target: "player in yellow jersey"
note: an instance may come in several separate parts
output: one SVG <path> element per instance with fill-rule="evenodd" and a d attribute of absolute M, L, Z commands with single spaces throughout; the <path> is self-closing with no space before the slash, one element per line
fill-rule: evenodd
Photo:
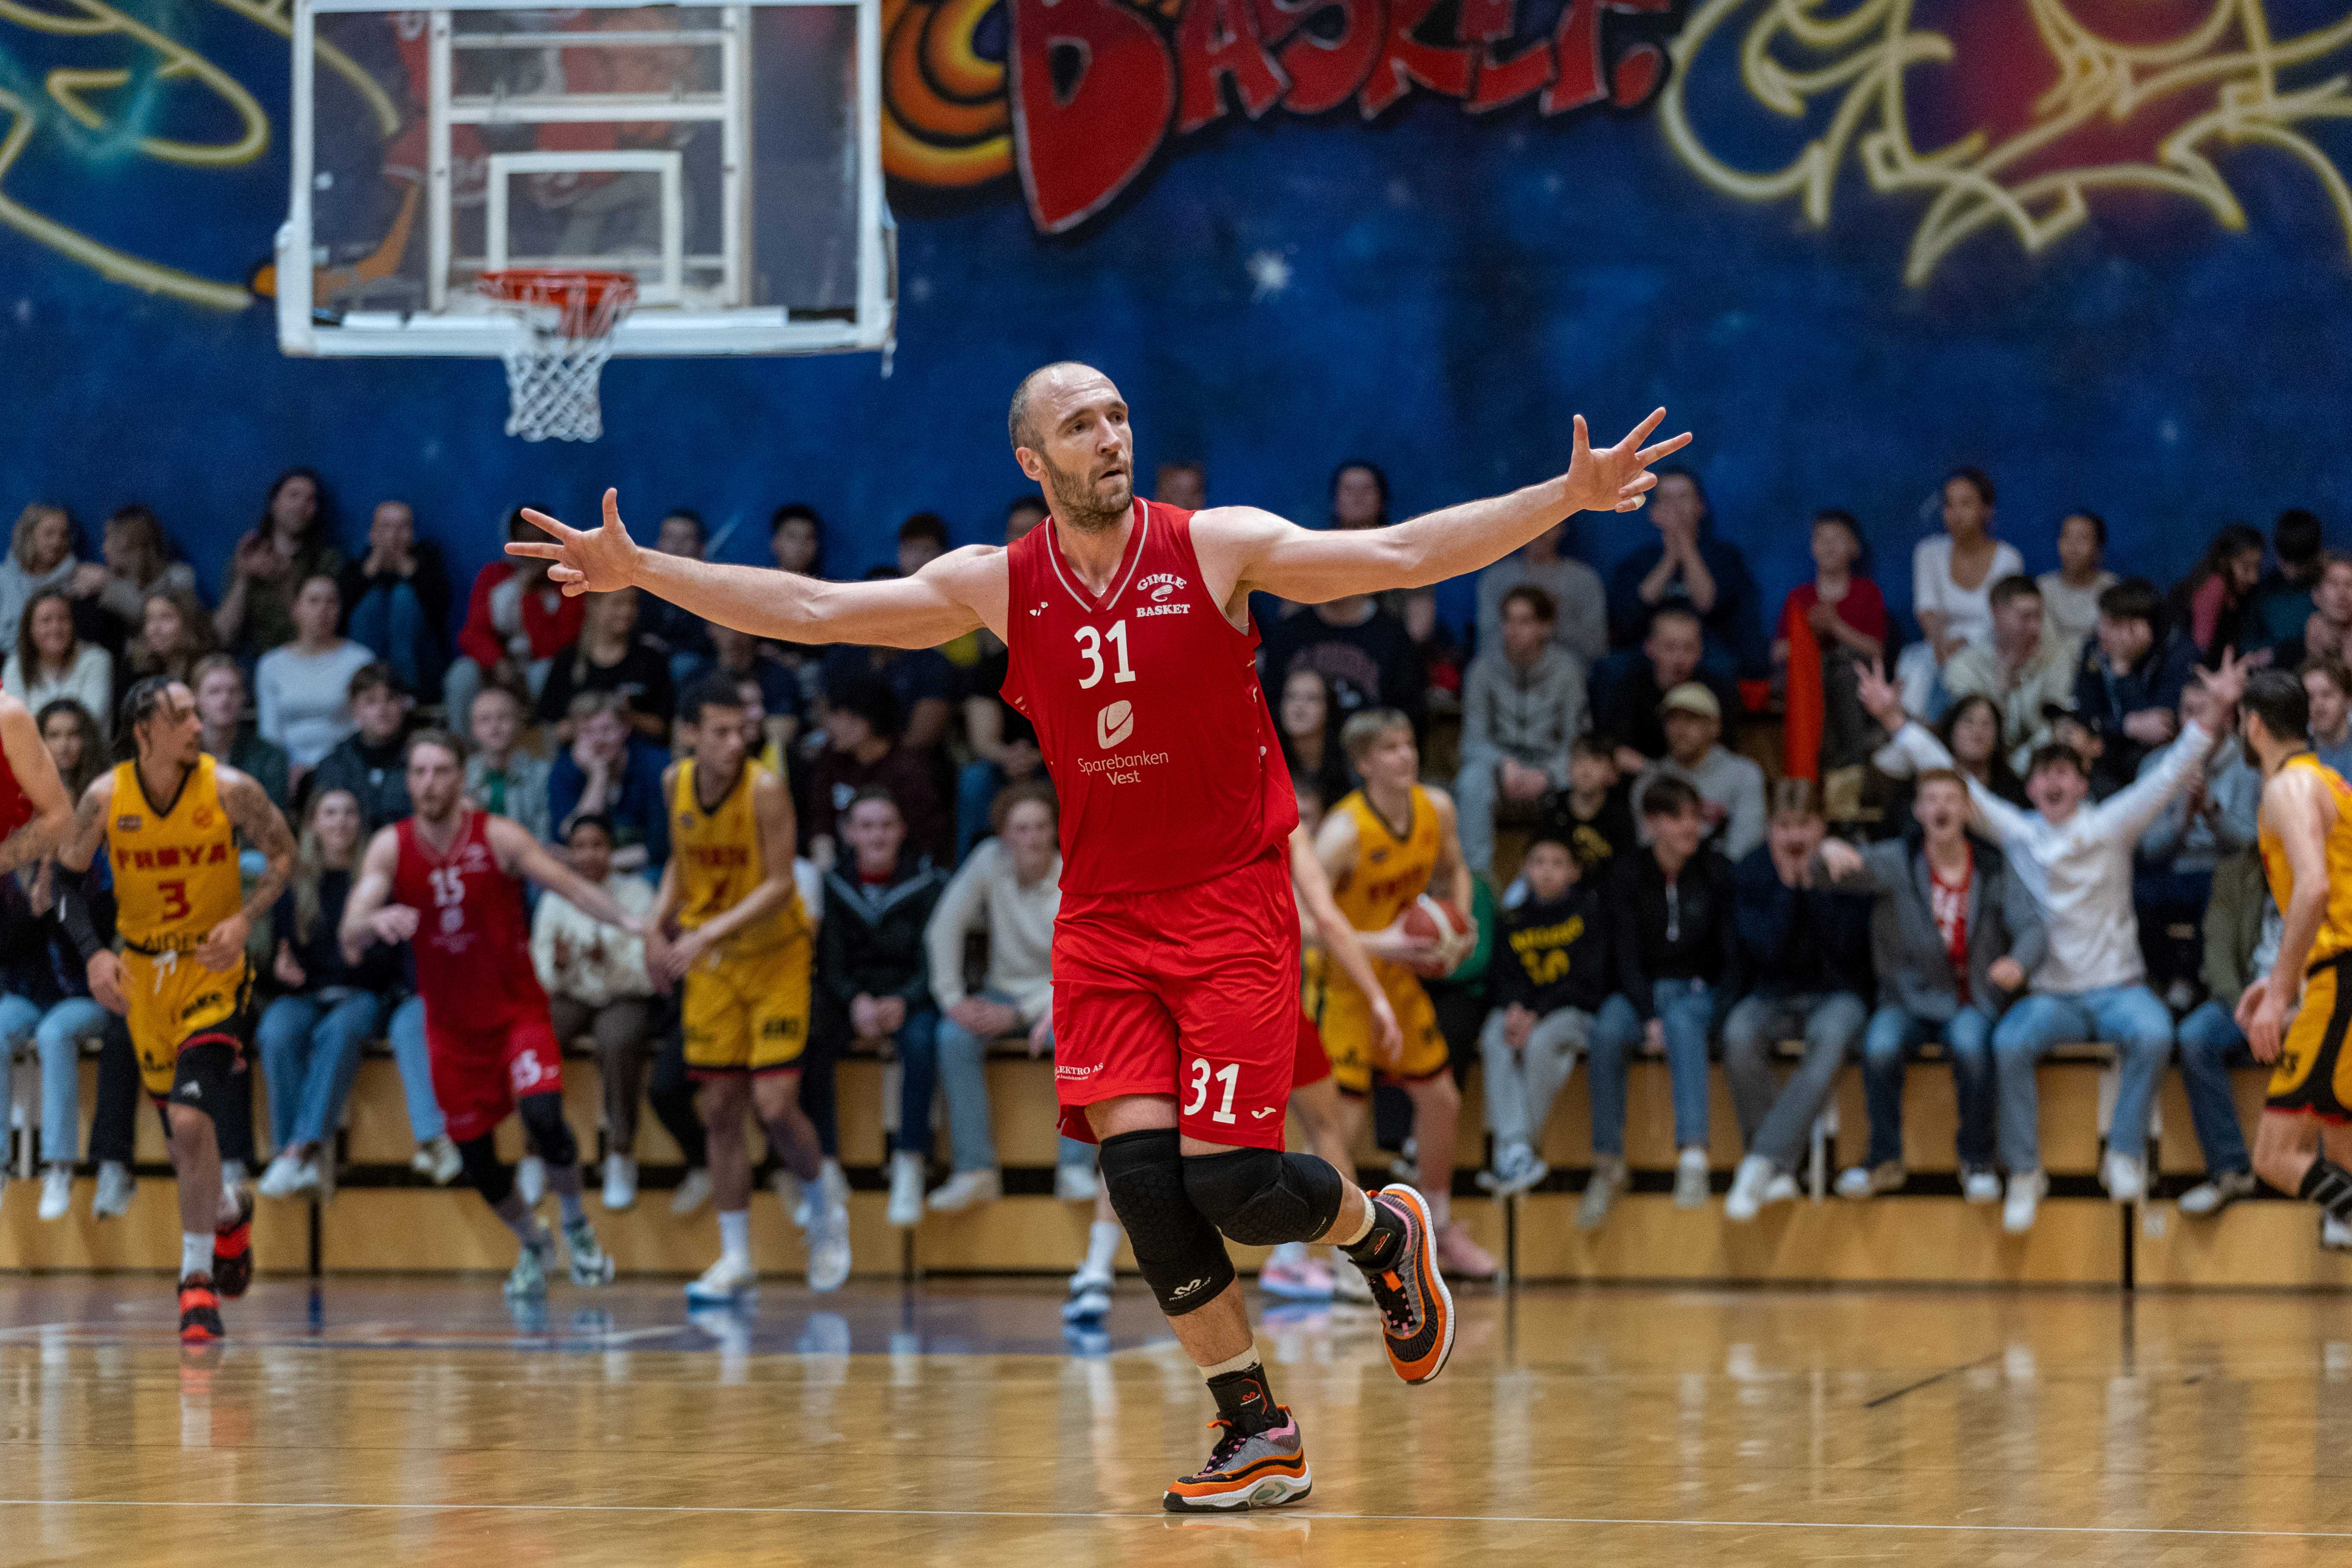
<path fill-rule="evenodd" d="M 816 1131 L 799 1106 L 800 1070 L 810 1019 L 812 931 L 793 876 L 795 819 L 784 781 L 746 754 L 747 730 L 741 699 L 731 679 L 713 672 L 690 682 L 677 708 L 693 756 L 673 763 L 663 777 L 672 841 L 653 923 L 678 931 L 655 958 L 667 975 L 683 982 L 684 1052 L 708 1134 L 708 1165 L 719 1219 L 721 1255 L 687 1290 L 690 1306 L 726 1305 L 757 1283 L 749 1242 L 750 1164 L 744 1126 L 746 1108 L 755 1112 L 780 1163 L 813 1191 L 808 1236 L 808 1281 L 814 1289 L 832 1289 L 844 1282 L 850 1263 L 845 1193 L 822 1189 L 822 1157 Z"/>
<path fill-rule="evenodd" d="M 91 994 L 127 1020 L 146 1091 L 163 1110 L 179 1190 L 183 1240 L 179 1290 L 183 1341 L 215 1340 L 223 1331 L 217 1300 L 241 1295 L 251 1279 L 250 1194 L 225 1190 L 213 1118 L 233 1095 L 252 1093 L 244 1054 L 252 975 L 244 952 L 252 921 L 273 905 L 290 879 L 297 846 L 285 820 L 255 780 L 202 752 L 202 722 L 188 687 L 158 676 L 137 682 L 123 699 L 120 729 L 134 737 L 137 755 L 90 784 L 58 854 L 62 866 L 85 872 L 103 846 L 108 852 L 124 952 L 119 955 L 100 942 L 83 888 L 60 888 L 61 916 L 86 963 Z M 240 897 L 238 838 L 265 857 L 266 867 L 248 895 Z"/>
<path fill-rule="evenodd" d="M 2256 1173 L 2274 1187 L 2316 1203 L 2340 1222 L 2352 1219 L 2352 1058 L 2344 1042 L 2352 1019 L 2352 786 L 2311 754 L 2308 697 L 2298 677 L 2285 670 L 2263 669 L 2249 678 L 2242 701 L 2241 738 L 2265 778 L 2258 817 L 2260 852 L 2273 896 L 2284 918 L 2278 953 L 2270 974 L 2252 980 L 2240 1001 L 2236 1018 L 2256 1059 L 2274 1065 L 2252 1154 Z"/>
<path fill-rule="evenodd" d="M 1418 784 L 1418 751 L 1409 721 L 1392 710 L 1369 710 L 1352 716 L 1342 729 L 1341 742 L 1364 785 L 1332 806 L 1317 835 L 1317 854 L 1332 884 L 1333 899 L 1359 938 L 1401 1026 L 1402 1047 L 1394 1058 L 1378 1062 L 1381 1077 L 1402 1087 L 1412 1101 L 1419 1189 L 1425 1196 L 1444 1268 L 1472 1277 L 1492 1276 L 1496 1263 L 1449 1215 L 1459 1094 L 1433 1004 L 1409 964 L 1433 959 L 1433 944 L 1405 936 L 1400 920 L 1423 894 L 1433 891 L 1466 912 L 1473 907 L 1473 880 L 1462 851 L 1453 802 L 1447 793 Z M 1307 1005 L 1319 1026 L 1347 1110 L 1346 1142 L 1354 1142 L 1374 1074 L 1376 1023 L 1361 992 L 1333 976 L 1331 963 L 1318 952 L 1307 963 Z"/>

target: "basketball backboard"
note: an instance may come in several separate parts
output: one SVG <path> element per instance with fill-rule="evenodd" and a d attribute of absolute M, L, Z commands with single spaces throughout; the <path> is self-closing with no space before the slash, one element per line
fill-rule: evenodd
<path fill-rule="evenodd" d="M 620 355 L 773 354 L 887 349 L 895 322 L 895 241 L 881 184 L 879 0 L 770 0 L 755 5 L 647 5 L 639 0 L 582 0 L 557 9 L 455 0 L 435 10 L 403 10 L 376 0 L 295 0 L 290 201 L 274 266 L 280 349 L 292 355 L 499 356 L 518 329 L 476 289 L 480 274 L 509 268 L 602 268 L 635 275 L 638 304 L 614 336 Z"/>

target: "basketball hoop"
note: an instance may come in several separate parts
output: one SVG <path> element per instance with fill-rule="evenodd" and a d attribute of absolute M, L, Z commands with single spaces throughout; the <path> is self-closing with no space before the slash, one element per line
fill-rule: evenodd
<path fill-rule="evenodd" d="M 566 268 L 517 268 L 481 273 L 477 287 L 500 310 L 516 318 L 522 330 L 504 352 L 511 404 L 505 432 L 527 440 L 594 441 L 602 435 L 598 386 L 601 368 L 612 353 L 613 334 L 637 300 L 635 276 L 627 272 Z"/>

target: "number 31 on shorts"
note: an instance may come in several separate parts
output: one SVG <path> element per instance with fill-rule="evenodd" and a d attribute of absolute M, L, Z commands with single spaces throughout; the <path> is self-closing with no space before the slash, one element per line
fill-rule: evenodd
<path fill-rule="evenodd" d="M 1237 1062 L 1214 1069 L 1206 1059 L 1195 1058 L 1190 1063 L 1190 1093 L 1181 1109 L 1181 1114 L 1188 1117 L 1199 1115 L 1213 1097 L 1217 1100 L 1217 1107 L 1210 1115 L 1210 1121 L 1223 1125 L 1237 1121 L 1233 1108 L 1241 1067 Z"/>

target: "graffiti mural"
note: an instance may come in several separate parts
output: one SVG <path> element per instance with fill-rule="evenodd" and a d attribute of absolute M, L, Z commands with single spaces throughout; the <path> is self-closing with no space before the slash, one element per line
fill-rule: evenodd
<path fill-rule="evenodd" d="M 1811 224 L 1830 223 L 1839 177 L 1851 157 L 1877 193 L 1932 195 L 1912 238 L 1905 276 L 1923 284 L 1967 238 L 2000 226 L 2032 253 L 2080 228 L 2101 196 L 2123 191 L 2157 191 L 2196 202 L 2226 229 L 2245 228 L 2247 215 L 2217 160 L 2252 145 L 2278 150 L 2303 165 L 2352 245 L 2352 186 L 2312 129 L 2352 119 L 2352 15 L 2298 32 L 2275 27 L 2263 0 L 2198 0 L 2198 4 L 2084 5 L 2079 0 L 2033 0 L 1949 9 L 1948 29 L 1916 26 L 1915 0 L 1866 0 L 1838 12 L 1813 0 L 1705 0 L 1673 47 L 1677 69 L 1659 105 L 1664 132 L 1688 165 L 1715 188 L 1750 201 L 1796 200 Z M 1736 57 L 1747 107 L 1798 123 L 1806 137 L 1779 167 L 1756 171 L 1715 151 L 1689 100 L 1694 64 L 1710 52 Z M 2014 100 L 1936 145 L 1921 145 L 1919 78 L 1948 100 L 1969 71 L 1990 72 L 2012 82 L 2039 67 L 2044 79 L 2021 115 Z"/>

